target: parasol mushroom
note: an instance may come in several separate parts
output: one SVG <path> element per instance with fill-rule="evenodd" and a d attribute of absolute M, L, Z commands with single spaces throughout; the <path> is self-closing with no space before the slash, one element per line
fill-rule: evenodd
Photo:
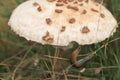
<path fill-rule="evenodd" d="M 12 30 L 16 32 L 16 34 L 29 40 L 44 44 L 48 44 L 58 46 L 68 46 L 70 42 L 74 41 L 78 43 L 80 45 L 89 45 L 91 44 L 100 42 L 111 36 L 116 30 L 117 26 L 117 22 L 110 12 L 101 4 L 93 0 L 28 0 L 17 7 L 13 12 L 10 19 L 8 24 L 10 25 Z M 76 67 L 80 67 L 79 66 L 76 62 L 76 56 L 78 55 L 80 48 L 79 48 L 73 52 L 70 59 L 71 59 L 72 64 L 76 66 Z M 91 57 L 86 57 L 85 60 L 87 60 L 93 56 L 89 56 Z"/>

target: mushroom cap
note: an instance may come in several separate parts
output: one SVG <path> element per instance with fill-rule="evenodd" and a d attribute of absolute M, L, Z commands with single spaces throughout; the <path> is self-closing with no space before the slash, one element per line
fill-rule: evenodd
<path fill-rule="evenodd" d="M 16 32 L 16 34 L 29 40 L 44 44 L 47 44 L 59 46 L 67 46 L 70 42 L 74 41 L 78 43 L 80 45 L 86 45 L 100 42 L 104 40 L 113 34 L 116 30 L 117 26 L 117 22 L 110 12 L 101 4 L 92 0 L 29 0 L 21 4 L 14 10 L 8 23 L 11 27 L 12 30 Z"/>

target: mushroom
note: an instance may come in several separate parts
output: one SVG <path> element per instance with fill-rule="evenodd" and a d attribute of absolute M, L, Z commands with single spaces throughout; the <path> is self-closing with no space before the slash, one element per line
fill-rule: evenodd
<path fill-rule="evenodd" d="M 17 7 L 13 12 L 8 23 L 13 31 L 20 36 L 25 38 L 28 40 L 34 41 L 39 43 L 52 45 L 59 46 L 67 46 L 73 41 L 77 42 L 80 45 L 88 45 L 100 42 L 111 36 L 116 30 L 117 26 L 117 22 L 111 13 L 101 4 L 93 0 L 28 0 Z M 80 48 L 77 48 L 72 54 L 70 58 L 73 65 L 77 67 L 79 67 L 78 62 L 77 64 L 76 58 L 79 52 Z M 91 58 L 93 56 L 88 56 L 84 59 L 79 61 L 79 62 L 83 61 L 83 62 Z"/>

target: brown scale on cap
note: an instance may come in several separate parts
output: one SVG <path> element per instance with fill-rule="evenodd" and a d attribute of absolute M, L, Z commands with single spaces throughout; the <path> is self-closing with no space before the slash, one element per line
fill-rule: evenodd
<path fill-rule="evenodd" d="M 90 31 L 87 26 L 84 26 L 81 31 L 82 33 L 86 33 L 90 32 Z"/>
<path fill-rule="evenodd" d="M 68 3 L 67 0 L 62 0 L 63 2 L 63 3 L 67 4 Z"/>
<path fill-rule="evenodd" d="M 87 12 L 88 11 L 84 10 L 83 9 L 82 14 L 86 14 Z"/>
<path fill-rule="evenodd" d="M 47 31 L 45 35 L 45 36 L 42 37 L 42 38 L 45 42 L 52 43 L 54 42 L 54 38 L 53 35 L 49 35 L 51 34 Z"/>
<path fill-rule="evenodd" d="M 40 6 L 36 1 L 35 3 L 34 1 L 33 6 L 37 7 L 38 6 L 37 10 L 40 12 L 42 11 L 41 7 Z"/>
<path fill-rule="evenodd" d="M 57 0 L 57 2 L 62 2 L 62 0 Z"/>
<path fill-rule="evenodd" d="M 46 22 L 49 26 L 52 22 L 53 21 L 49 18 L 46 18 Z"/>
<path fill-rule="evenodd" d="M 100 15 L 101 18 L 105 18 L 105 16 L 102 12 Z"/>
<path fill-rule="evenodd" d="M 60 3 L 56 3 L 56 6 L 64 6 L 64 4 Z"/>
<path fill-rule="evenodd" d="M 95 12 L 99 12 L 99 11 L 93 8 L 91 8 L 91 11 Z"/>
<path fill-rule="evenodd" d="M 79 0 L 77 1 L 82 2 L 84 0 Z"/>
<path fill-rule="evenodd" d="M 62 13 L 63 11 L 64 10 L 56 9 L 55 8 L 55 12 L 58 13 Z"/>
<path fill-rule="evenodd" d="M 40 6 L 36 9 L 40 12 L 42 11 L 42 10 Z"/>
<path fill-rule="evenodd" d="M 70 20 L 69 18 L 69 23 L 73 24 L 74 22 L 75 24 L 75 18 L 71 18 Z"/>
<path fill-rule="evenodd" d="M 68 0 L 68 2 L 73 2 L 75 0 Z"/>
<path fill-rule="evenodd" d="M 34 6 L 36 7 L 40 5 L 36 2 L 34 2 L 33 5 Z"/>
<path fill-rule="evenodd" d="M 67 0 L 57 0 L 57 2 L 62 2 L 66 4 L 68 3 Z"/>
<path fill-rule="evenodd" d="M 88 1 L 90 0 L 85 0 L 86 3 L 90 2 Z"/>
<path fill-rule="evenodd" d="M 77 0 L 76 2 L 75 0 L 74 4 L 78 4 Z"/>
<path fill-rule="evenodd" d="M 46 0 L 49 2 L 53 2 L 57 0 L 55 0 Z"/>
<path fill-rule="evenodd" d="M 65 31 L 66 27 L 64 26 L 63 25 L 60 31 L 63 32 Z"/>
<path fill-rule="evenodd" d="M 83 6 L 83 3 L 80 3 L 82 4 L 78 4 L 81 6 Z"/>
<path fill-rule="evenodd" d="M 77 11 L 79 10 L 79 8 L 75 6 L 72 6 L 68 5 L 67 8 L 70 9 Z"/>

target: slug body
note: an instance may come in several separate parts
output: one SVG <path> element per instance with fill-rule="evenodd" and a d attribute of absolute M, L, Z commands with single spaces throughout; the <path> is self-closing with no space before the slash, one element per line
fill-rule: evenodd
<path fill-rule="evenodd" d="M 95 55 L 93 54 L 91 54 L 85 57 L 84 58 L 77 61 L 76 59 L 80 50 L 80 48 L 79 46 L 76 50 L 75 49 L 71 55 L 70 60 L 72 65 L 76 67 L 80 67 L 86 63 L 88 61 Z"/>

